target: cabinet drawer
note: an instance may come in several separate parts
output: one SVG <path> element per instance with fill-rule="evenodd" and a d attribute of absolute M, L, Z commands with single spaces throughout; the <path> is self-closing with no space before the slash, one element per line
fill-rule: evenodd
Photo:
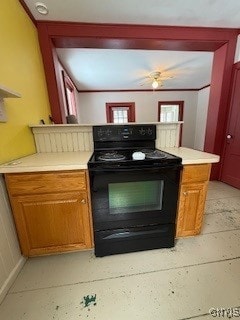
<path fill-rule="evenodd" d="M 182 183 L 197 182 L 204 181 L 208 181 L 209 179 L 210 172 L 211 168 L 211 164 L 201 164 L 197 165 L 186 165 L 183 167 L 182 178 Z"/>
<path fill-rule="evenodd" d="M 62 171 L 38 173 L 29 173 L 7 174 L 5 175 L 8 188 L 10 195 L 31 194 L 39 194 L 51 192 L 53 193 L 70 191 L 85 190 L 87 189 L 86 180 L 86 174 L 85 170 L 79 170 L 75 171 Z"/>

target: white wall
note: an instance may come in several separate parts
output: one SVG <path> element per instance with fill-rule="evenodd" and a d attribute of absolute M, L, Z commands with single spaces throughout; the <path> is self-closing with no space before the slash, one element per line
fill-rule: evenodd
<path fill-rule="evenodd" d="M 198 94 L 197 108 L 196 123 L 195 134 L 194 149 L 200 150 L 203 151 L 204 147 L 205 136 L 206 126 L 208 107 L 210 90 L 210 86 L 206 88 L 199 91 Z"/>
<path fill-rule="evenodd" d="M 21 269 L 25 261 L 20 252 L 17 238 L 12 216 L 11 210 L 9 204 L 8 198 L 5 187 L 4 181 L 2 175 L 0 175 L 0 304 L 16 277 L 18 273 Z"/>
<path fill-rule="evenodd" d="M 158 101 L 177 101 L 184 100 L 184 120 L 182 145 L 188 147 L 194 147 L 195 126 L 197 103 L 197 91 L 181 91 L 175 92 L 153 91 L 151 92 L 110 92 L 88 93 L 79 93 L 78 101 L 79 105 L 79 123 L 90 124 L 95 124 L 106 123 L 106 110 L 105 108 L 106 102 L 135 102 L 136 122 L 154 122 L 158 121 Z"/>

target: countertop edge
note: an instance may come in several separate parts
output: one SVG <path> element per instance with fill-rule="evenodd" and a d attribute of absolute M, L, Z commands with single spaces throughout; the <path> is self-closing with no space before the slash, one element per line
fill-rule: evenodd
<path fill-rule="evenodd" d="M 87 164 L 79 165 L 64 165 L 60 164 L 62 165 L 43 166 L 39 167 L 8 167 L 0 168 L 0 174 L 15 173 L 19 173 L 38 172 L 55 171 L 59 171 L 78 170 L 84 170 L 88 169 L 88 168 Z"/>
<path fill-rule="evenodd" d="M 79 170 L 88 169 L 88 161 L 92 152 L 63 152 L 64 156 L 61 160 L 58 161 L 59 153 L 54 154 L 52 153 L 36 153 L 32 155 L 21 158 L 16 160 L 16 165 L 10 164 L 14 161 L 0 165 L 0 174 L 13 173 L 41 172 L 48 171 L 54 171 Z M 220 156 L 184 147 L 179 148 L 162 148 L 162 150 L 182 158 L 182 164 L 185 165 L 203 164 L 212 163 L 216 163 L 220 161 Z M 82 159 L 75 158 L 81 155 Z M 45 161 L 39 161 L 43 159 Z"/>
<path fill-rule="evenodd" d="M 218 163 L 219 161 L 220 160 L 212 159 L 202 159 L 194 160 L 190 159 L 192 160 L 183 160 L 182 163 L 183 165 L 200 164 L 205 164 Z"/>

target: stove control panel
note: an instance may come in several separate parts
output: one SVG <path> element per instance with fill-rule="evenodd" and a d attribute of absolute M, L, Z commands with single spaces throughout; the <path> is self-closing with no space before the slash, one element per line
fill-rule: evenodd
<path fill-rule="evenodd" d="M 96 141 L 127 141 L 125 140 L 131 141 L 154 140 L 156 139 L 156 126 L 154 125 L 141 125 L 135 124 L 137 125 L 119 125 L 97 126 L 93 126 L 93 140 Z"/>

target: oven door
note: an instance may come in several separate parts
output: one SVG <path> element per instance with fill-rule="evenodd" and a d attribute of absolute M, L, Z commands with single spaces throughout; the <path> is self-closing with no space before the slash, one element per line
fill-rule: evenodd
<path fill-rule="evenodd" d="M 182 166 L 151 168 L 134 168 L 102 169 L 90 170 L 91 195 L 94 226 L 94 231 L 120 228 L 133 227 L 160 224 L 174 223 L 175 219 L 178 197 L 180 171 Z"/>

